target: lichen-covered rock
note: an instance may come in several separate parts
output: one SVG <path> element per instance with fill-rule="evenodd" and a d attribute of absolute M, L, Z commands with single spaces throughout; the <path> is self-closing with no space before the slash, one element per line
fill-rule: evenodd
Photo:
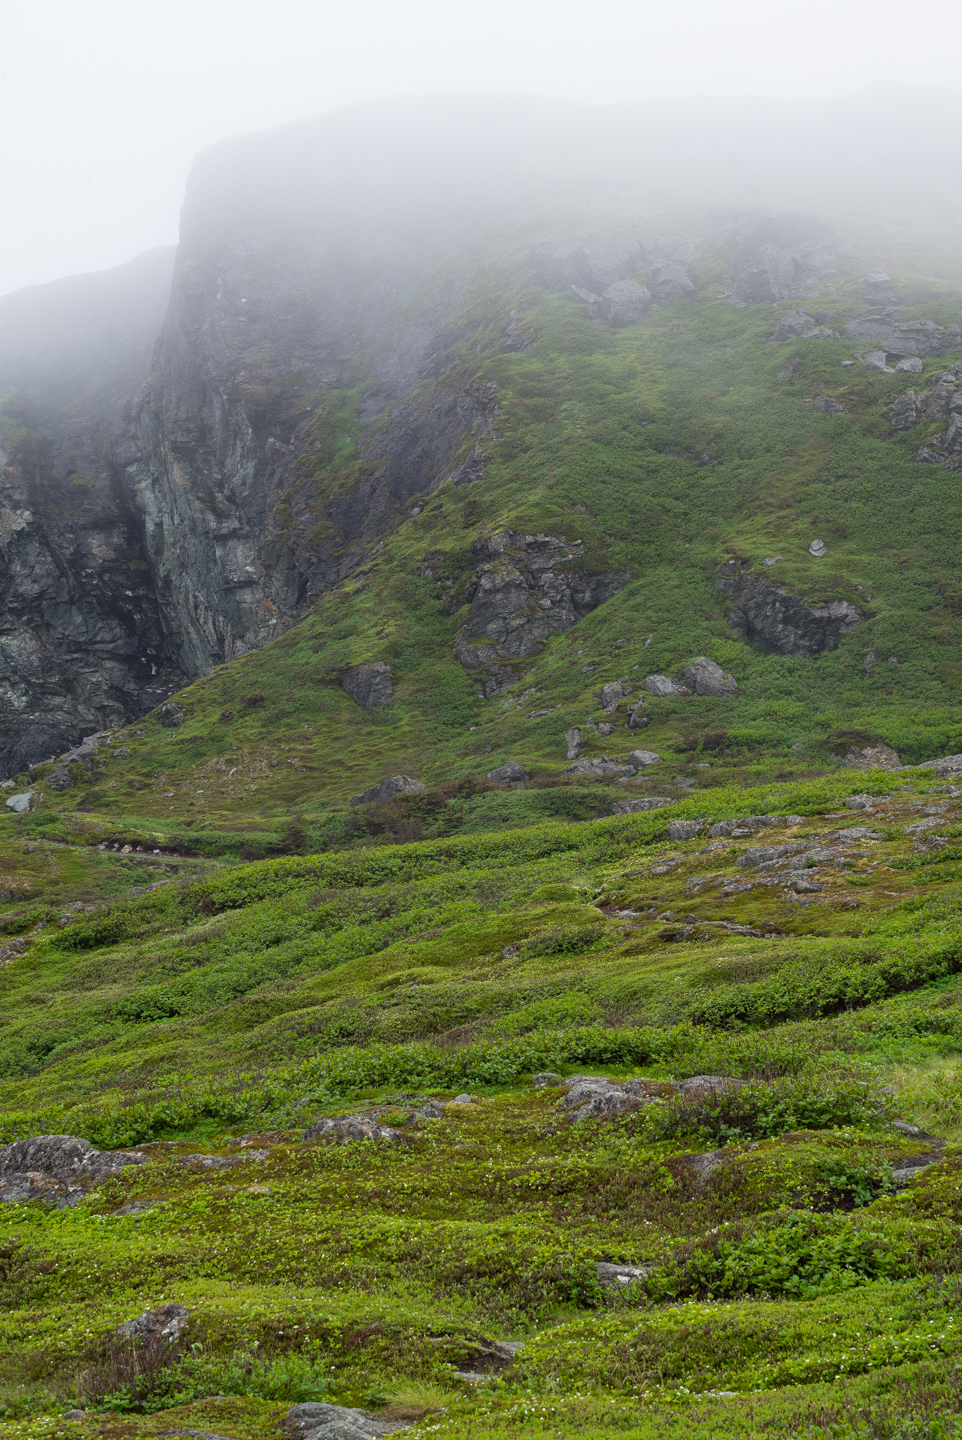
<path fill-rule="evenodd" d="M 849 768 L 862 770 L 879 769 L 891 770 L 901 768 L 901 761 L 897 752 L 891 747 L 882 743 L 862 747 L 850 746 L 846 753 L 843 763 Z"/>
<path fill-rule="evenodd" d="M 388 778 L 350 798 L 349 804 L 353 806 L 372 803 L 385 803 L 403 794 L 417 793 L 426 790 L 424 784 L 411 777 L 399 774 Z"/>
<path fill-rule="evenodd" d="M 671 678 L 660 674 L 653 674 L 645 678 L 645 687 L 649 694 L 659 697 L 682 696 L 691 693 L 686 686 Z"/>
<path fill-rule="evenodd" d="M 360 708 L 368 710 L 382 707 L 392 699 L 393 691 L 389 668 L 385 663 L 378 661 L 362 663 L 343 672 L 341 676 L 341 686 Z"/>
<path fill-rule="evenodd" d="M 564 631 L 621 590 L 630 578 L 627 572 L 586 573 L 578 567 L 584 543 L 554 536 L 503 531 L 479 538 L 474 547 L 478 563 L 477 580 L 468 616 L 457 632 L 454 651 L 463 667 L 484 676 L 483 693 L 490 697 L 514 683 L 520 664 L 538 654 L 550 636 Z"/>
<path fill-rule="evenodd" d="M 723 567 L 716 581 L 716 587 L 729 595 L 735 604 L 728 614 L 729 622 L 750 641 L 763 649 L 783 654 L 813 656 L 836 649 L 841 637 L 851 632 L 865 617 L 850 602 L 839 600 L 824 605 L 812 604 L 742 570 L 732 563 Z"/>
<path fill-rule="evenodd" d="M 58 1208 L 76 1204 L 90 1188 L 103 1178 L 117 1173 L 127 1166 L 145 1163 L 149 1157 L 139 1152 L 113 1151 L 99 1152 L 85 1139 L 64 1135 L 45 1135 L 22 1140 L 0 1148 L 0 1202 L 20 1202 L 39 1198 Z"/>
<path fill-rule="evenodd" d="M 160 724 L 166 728 L 178 728 L 185 722 L 186 714 L 182 708 L 171 702 L 163 705 L 159 711 Z"/>
<path fill-rule="evenodd" d="M 622 762 L 613 760 L 606 756 L 595 758 L 582 757 L 566 768 L 563 773 L 569 775 L 598 776 L 622 776 L 632 773 L 629 766 Z"/>
<path fill-rule="evenodd" d="M 401 1139 L 399 1132 L 389 1127 L 380 1125 L 376 1120 L 364 1115 L 346 1115 L 338 1117 L 319 1119 L 306 1129 L 303 1137 L 305 1142 L 311 1142 L 323 1138 L 332 1138 L 341 1143 L 369 1140 L 397 1141 Z"/>
<path fill-rule="evenodd" d="M 189 1310 L 175 1303 L 169 1303 L 145 1311 L 133 1319 L 120 1325 L 114 1332 L 118 1338 L 137 1342 L 149 1350 L 176 1343 L 189 1319 Z"/>
<path fill-rule="evenodd" d="M 705 827 L 705 820 L 678 820 L 669 822 L 667 830 L 667 838 L 673 842 L 683 842 L 697 838 Z"/>
<path fill-rule="evenodd" d="M 289 1409 L 281 1423 L 281 1428 L 288 1436 L 314 1440 L 374 1440 L 387 1432 L 396 1428 L 395 1424 L 380 1422 L 362 1410 L 319 1402 L 304 1402 Z"/>
<path fill-rule="evenodd" d="M 651 797 L 624 799 L 619 799 L 612 804 L 612 814 L 626 814 L 643 813 L 677 803 L 676 798 L 663 797 Z"/>
<path fill-rule="evenodd" d="M 652 765 L 661 762 L 662 757 L 656 753 L 641 749 L 635 749 L 626 758 L 626 764 L 633 774 L 646 769 Z"/>

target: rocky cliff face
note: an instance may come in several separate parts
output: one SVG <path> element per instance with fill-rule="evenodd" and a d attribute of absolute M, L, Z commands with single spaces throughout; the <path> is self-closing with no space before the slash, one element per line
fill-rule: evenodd
<path fill-rule="evenodd" d="M 160 250 L 103 275 L 81 277 L 0 299 L 0 389 L 18 386 L 0 410 L 0 772 L 6 774 L 63 750 L 87 733 L 149 709 L 185 679 L 162 623 L 140 520 L 124 481 L 133 454 L 129 428 L 131 398 L 145 374 L 169 296 L 174 253 Z"/>
<path fill-rule="evenodd" d="M 716 587 L 731 596 L 734 603 L 728 619 L 747 639 L 765 650 L 786 654 L 814 657 L 824 652 L 836 649 L 841 637 L 851 632 L 864 618 L 860 611 L 848 602 L 839 600 L 824 604 L 812 604 L 739 569 L 734 562 L 723 567 L 716 581 Z"/>

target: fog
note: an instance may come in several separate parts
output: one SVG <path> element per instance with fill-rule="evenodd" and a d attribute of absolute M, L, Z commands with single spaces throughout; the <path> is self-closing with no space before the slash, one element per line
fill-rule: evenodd
<path fill-rule="evenodd" d="M 175 242 L 186 178 L 197 153 L 226 138 L 321 115 L 346 105 L 398 96 L 491 95 L 551 96 L 601 107 L 674 98 L 769 97 L 772 107 L 750 111 L 767 126 L 804 125 L 805 114 L 831 115 L 831 99 L 865 95 L 865 111 L 900 151 L 899 135 L 941 146 L 957 137 L 938 132 L 957 107 L 916 89 L 957 91 L 962 83 L 962 13 L 946 0 L 910 12 L 894 0 L 824 0 L 773 6 L 770 0 L 595 0 L 590 7 L 572 0 L 501 0 L 454 4 L 449 0 L 274 0 L 270 6 L 248 0 L 168 0 L 154 7 L 123 0 L 41 0 L 19 8 L 5 0 L 0 73 L 4 144 L 4 222 L 0 231 L 0 294 L 65 275 L 116 265 L 151 247 Z M 822 126 L 825 162 L 832 171 L 859 158 L 832 153 L 831 126 Z M 651 112 L 653 150 L 666 122 Z M 694 155 L 698 149 L 697 121 L 688 128 Z M 843 107 L 851 122 L 859 114 L 858 104 Z M 668 107 L 675 124 L 685 107 Z M 921 124 L 931 103 L 932 128 Z"/>

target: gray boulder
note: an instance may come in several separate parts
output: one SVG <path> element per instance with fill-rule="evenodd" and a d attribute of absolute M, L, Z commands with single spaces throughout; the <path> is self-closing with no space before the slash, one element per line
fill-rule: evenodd
<path fill-rule="evenodd" d="M 888 412 L 889 420 L 894 430 L 898 432 L 904 432 L 914 427 L 922 413 L 923 405 L 921 397 L 911 390 L 899 396 Z M 921 370 L 921 361 L 918 366 Z"/>
<path fill-rule="evenodd" d="M 189 1311 L 176 1303 L 169 1303 L 148 1310 L 118 1327 L 114 1332 L 118 1338 L 138 1342 L 145 1348 L 153 1350 L 162 1346 L 175 1344 L 189 1319 Z"/>
<path fill-rule="evenodd" d="M 573 760 L 577 758 L 580 745 L 580 730 L 573 728 L 565 732 L 565 740 L 568 760 Z"/>
<path fill-rule="evenodd" d="M 613 328 L 625 328 L 637 324 L 650 310 L 652 303 L 652 296 L 648 289 L 634 281 L 625 279 L 610 285 L 604 290 L 599 307 L 601 317 Z"/>
<path fill-rule="evenodd" d="M 608 234 L 597 234 L 589 237 L 575 254 L 576 277 L 581 283 L 604 290 L 626 280 L 644 262 L 644 251 L 640 241 Z"/>
<path fill-rule="evenodd" d="M 890 334 L 883 338 L 882 347 L 888 356 L 918 356 L 936 353 L 940 349 L 943 333 L 942 328 L 930 320 L 917 320 L 898 323 Z"/>
<path fill-rule="evenodd" d="M 647 281 L 651 291 L 661 299 L 683 298 L 693 293 L 695 286 L 682 266 L 667 259 L 660 259 L 655 261 L 648 274 Z"/>
<path fill-rule="evenodd" d="M 597 777 L 611 775 L 625 775 L 630 773 L 628 766 L 620 762 L 612 760 L 606 756 L 599 758 L 590 758 L 584 757 L 576 761 L 562 772 L 568 775 L 579 775 Z"/>
<path fill-rule="evenodd" d="M 160 707 L 159 714 L 160 724 L 165 728 L 178 728 L 183 724 L 186 718 L 186 712 L 174 703 L 168 702 Z"/>
<path fill-rule="evenodd" d="M 6 801 L 6 808 L 14 813 L 22 814 L 29 811 L 32 797 L 32 792 L 23 792 L 10 796 Z"/>
<path fill-rule="evenodd" d="M 879 373 L 894 373 L 894 369 L 887 364 L 887 356 L 885 350 L 880 350 L 866 353 L 862 358 L 864 363 L 867 368 Z"/>
<path fill-rule="evenodd" d="M 369 710 L 382 707 L 392 699 L 393 690 L 389 667 L 381 661 L 360 664 L 343 672 L 340 681 L 342 687 L 361 709 Z"/>
<path fill-rule="evenodd" d="M 317 1402 L 306 1402 L 292 1407 L 286 1414 L 280 1426 L 290 1436 L 303 1436 L 315 1440 L 372 1440 L 395 1428 L 394 1424 L 384 1425 L 362 1410 Z"/>
<path fill-rule="evenodd" d="M 915 375 L 923 374 L 923 364 L 921 360 L 918 356 L 910 356 L 899 361 L 895 368 L 897 372 L 907 373 Z"/>
<path fill-rule="evenodd" d="M 487 773 L 487 779 L 496 783 L 519 784 L 528 780 L 529 774 L 517 761 L 509 760 L 500 766 Z"/>
<path fill-rule="evenodd" d="M 600 704 L 605 711 L 613 710 L 621 703 L 626 693 L 620 681 L 612 681 L 603 686 L 599 693 Z"/>
<path fill-rule="evenodd" d="M 682 842 L 689 841 L 698 837 L 704 828 L 706 821 L 696 819 L 694 820 L 678 820 L 669 822 L 667 829 L 667 838 L 673 842 Z"/>
<path fill-rule="evenodd" d="M 813 402 L 813 407 L 816 412 L 826 414 L 846 414 L 846 409 L 845 404 L 834 397 L 826 396 L 819 396 L 814 398 Z"/>
<path fill-rule="evenodd" d="M 772 336 L 773 340 L 781 342 L 802 338 L 810 338 L 819 334 L 819 328 L 813 318 L 801 311 L 794 311 L 781 317 Z"/>
<path fill-rule="evenodd" d="M 641 749 L 636 749 L 627 756 L 627 766 L 632 773 L 636 773 L 654 764 L 661 762 L 662 757 L 656 753 Z"/>
<path fill-rule="evenodd" d="M 655 674 L 645 677 L 645 687 L 649 694 L 659 697 L 680 696 L 690 693 L 685 686 L 669 677 L 659 674 Z"/>
<path fill-rule="evenodd" d="M 341 1143 L 356 1141 L 375 1140 L 396 1141 L 401 1139 L 399 1132 L 389 1127 L 382 1126 L 368 1116 L 362 1115 L 347 1115 L 333 1118 L 323 1118 L 316 1121 L 306 1129 L 303 1138 L 305 1142 L 310 1142 L 323 1138 L 332 1138 Z"/>
<path fill-rule="evenodd" d="M 734 694 L 739 689 L 733 677 L 725 672 L 713 661 L 706 657 L 697 657 L 686 666 L 684 674 L 687 686 L 698 696 L 714 696 L 719 697 Z"/>
<path fill-rule="evenodd" d="M 676 804 L 676 799 L 669 797 L 645 797 L 643 798 L 620 799 L 612 804 L 612 814 L 627 814 L 642 813 Z"/>
<path fill-rule="evenodd" d="M 50 788 L 59 792 L 70 788 L 74 782 L 68 769 L 64 766 L 60 766 L 51 776 L 47 782 Z"/>
<path fill-rule="evenodd" d="M 402 794 L 416 793 L 424 791 L 426 787 L 420 782 L 408 776 L 396 775 L 387 779 L 351 798 L 349 802 L 351 806 L 372 803 L 385 803 Z"/>
<path fill-rule="evenodd" d="M 844 330 L 845 335 L 857 341 L 880 341 L 890 334 L 897 320 L 899 312 L 897 308 L 888 307 L 884 308 L 877 307 L 861 312 L 854 320 L 845 325 Z"/>
<path fill-rule="evenodd" d="M 138 1152 L 113 1151 L 99 1152 L 84 1138 L 62 1135 L 46 1135 L 22 1140 L 0 1148 L 0 1202 L 16 1203 L 39 1198 L 59 1209 L 76 1204 L 94 1184 L 130 1165 L 146 1163 L 148 1157 Z"/>
<path fill-rule="evenodd" d="M 851 746 L 847 751 L 843 762 L 847 768 L 862 770 L 879 769 L 892 770 L 901 768 L 901 761 L 897 751 L 882 742 L 864 747 Z"/>

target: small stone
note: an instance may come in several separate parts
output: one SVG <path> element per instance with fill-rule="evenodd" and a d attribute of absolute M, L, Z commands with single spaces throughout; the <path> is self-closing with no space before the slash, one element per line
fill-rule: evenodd
<path fill-rule="evenodd" d="M 814 539 L 809 546 L 809 553 L 816 558 L 822 558 L 826 553 L 826 547 L 825 542 L 820 539 Z"/>
<path fill-rule="evenodd" d="M 84 1409 L 72 1409 L 64 1414 L 62 1418 L 67 1421 L 79 1421 L 86 1418 Z"/>
<path fill-rule="evenodd" d="M 466 1093 L 461 1093 L 455 1097 L 451 1103 L 461 1105 L 474 1103 L 471 1095 Z"/>
<path fill-rule="evenodd" d="M 131 758 L 132 752 L 128 749 L 124 747 L 119 747 L 112 752 L 112 757 L 120 759 Z"/>

